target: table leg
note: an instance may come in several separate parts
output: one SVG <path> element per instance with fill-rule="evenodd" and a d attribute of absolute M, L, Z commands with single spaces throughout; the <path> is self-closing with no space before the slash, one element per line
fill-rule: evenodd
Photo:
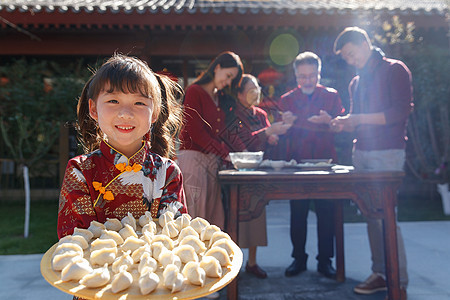
<path fill-rule="evenodd" d="M 398 261 L 398 253 L 397 234 L 395 210 L 395 204 L 396 200 L 395 191 L 391 191 L 390 193 L 386 193 L 383 205 L 384 213 L 383 225 L 385 248 L 386 274 L 388 290 L 388 296 L 389 300 L 399 300 L 400 298 L 399 266 Z"/>
<path fill-rule="evenodd" d="M 238 185 L 231 185 L 229 188 L 230 193 L 229 194 L 229 202 L 230 206 L 229 208 L 227 230 L 228 228 L 228 233 L 232 239 L 237 245 L 238 241 L 239 217 L 238 212 L 239 214 L 238 205 Z M 227 286 L 227 300 L 238 300 L 238 278 L 236 278 Z"/>
<path fill-rule="evenodd" d="M 344 247 L 344 235 L 343 230 L 344 232 L 343 215 L 343 200 L 335 200 L 335 228 L 336 250 L 336 269 L 337 273 L 336 280 L 340 282 L 345 282 L 345 270 Z"/>

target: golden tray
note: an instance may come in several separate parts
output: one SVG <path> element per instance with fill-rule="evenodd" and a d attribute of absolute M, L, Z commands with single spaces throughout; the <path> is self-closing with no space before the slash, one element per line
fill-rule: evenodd
<path fill-rule="evenodd" d="M 146 295 L 141 295 L 137 282 L 136 274 L 133 274 L 133 285 L 127 289 L 116 294 L 111 292 L 111 283 L 99 288 L 88 288 L 75 281 L 62 282 L 61 277 L 61 271 L 54 271 L 51 267 L 52 256 L 57 244 L 53 245 L 43 256 L 40 265 L 41 273 L 48 282 L 55 287 L 69 294 L 87 299 L 137 299 L 141 300 L 146 299 L 164 300 L 173 299 L 194 299 L 206 296 L 223 288 L 231 282 L 238 274 L 242 265 L 243 259 L 243 254 L 240 248 L 233 242 L 233 247 L 234 253 L 231 257 L 232 264 L 226 268 L 222 267 L 223 276 L 219 278 L 206 277 L 206 281 L 204 287 L 188 284 L 184 284 L 182 290 L 173 294 L 167 289 L 162 286 L 162 280 L 154 291 Z M 162 279 L 162 269 L 156 272 Z"/>

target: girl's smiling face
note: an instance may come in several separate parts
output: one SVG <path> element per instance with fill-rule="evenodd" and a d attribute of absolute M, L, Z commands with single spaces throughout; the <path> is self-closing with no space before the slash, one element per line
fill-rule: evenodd
<path fill-rule="evenodd" d="M 120 91 L 116 91 L 108 92 L 108 87 L 105 87 L 100 93 L 96 101 L 89 98 L 89 111 L 92 118 L 97 121 L 101 130 L 104 134 L 108 143 L 115 149 L 129 158 L 138 151 L 142 146 L 142 142 L 144 135 L 150 130 L 152 123 L 157 120 L 154 115 L 153 100 L 138 93 L 124 93 Z"/>

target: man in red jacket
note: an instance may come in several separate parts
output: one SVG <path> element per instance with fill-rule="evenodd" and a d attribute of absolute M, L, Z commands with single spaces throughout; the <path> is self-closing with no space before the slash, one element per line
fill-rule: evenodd
<path fill-rule="evenodd" d="M 350 65 L 356 67 L 358 74 L 350 83 L 349 88 L 352 105 L 350 113 L 346 116 L 334 118 L 330 123 L 331 128 L 336 131 L 354 131 L 356 135 L 353 153 L 353 165 L 360 170 L 383 170 L 402 171 L 405 159 L 406 135 L 407 120 L 412 107 L 412 96 L 411 73 L 403 62 L 385 57 L 381 50 L 373 47 L 366 32 L 358 27 L 349 27 L 339 34 L 334 45 L 334 53 L 339 54 Z M 367 218 L 368 233 L 372 257 L 372 273 L 366 281 L 354 287 L 354 292 L 360 294 L 368 294 L 387 289 L 385 278 L 384 244 L 381 219 Z M 407 299 L 406 290 L 408 282 L 405 249 L 400 229 L 397 225 L 397 232 L 401 294 L 401 300 Z"/>
<path fill-rule="evenodd" d="M 329 127 L 329 120 L 343 113 L 344 109 L 337 91 L 319 84 L 321 67 L 321 60 L 317 55 L 311 52 L 305 52 L 298 55 L 294 62 L 294 70 L 298 86 L 281 97 L 279 105 L 283 112 L 283 122 L 293 124 L 286 135 L 288 141 L 286 155 L 287 160 L 294 159 L 298 162 L 304 159 L 332 159 L 336 163 L 337 157 L 334 145 L 334 134 Z M 313 200 L 317 217 L 318 253 L 316 257 L 318 261 L 317 270 L 326 277 L 335 278 L 336 272 L 331 263 L 331 259 L 334 255 L 334 204 L 331 200 L 319 199 Z M 307 217 L 309 209 L 309 201 L 290 200 L 291 215 L 290 228 L 293 247 L 292 256 L 294 260 L 285 272 L 285 276 L 294 276 L 306 270 L 307 255 L 305 249 L 307 230 Z"/>

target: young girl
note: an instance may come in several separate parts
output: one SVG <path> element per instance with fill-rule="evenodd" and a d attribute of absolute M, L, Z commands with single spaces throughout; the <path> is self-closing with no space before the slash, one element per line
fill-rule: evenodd
<path fill-rule="evenodd" d="M 230 87 L 235 87 L 240 82 L 243 70 L 242 63 L 238 55 L 231 52 L 224 52 L 214 59 L 203 74 L 191 85 L 187 88 L 184 101 L 185 125 L 180 136 L 181 145 L 178 157 L 178 162 L 185 178 L 184 187 L 186 194 L 186 200 L 192 217 L 200 216 L 206 219 L 211 223 L 223 228 L 225 219 L 220 186 L 218 181 L 217 172 L 222 159 L 227 159 L 230 148 L 223 140 L 222 135 L 226 132 L 225 123 L 225 113 L 219 104 L 219 94 Z"/>
<path fill-rule="evenodd" d="M 286 133 L 290 126 L 279 122 L 270 124 L 266 112 L 257 106 L 260 102 L 261 89 L 256 78 L 249 74 L 244 74 L 240 84 L 237 88 L 236 93 L 237 99 L 234 110 L 235 118 L 230 126 L 237 135 L 240 141 L 244 143 L 248 151 L 264 151 L 268 144 L 275 144 L 278 140 L 278 136 Z M 266 219 L 266 213 L 264 209 L 261 215 L 257 218 L 248 222 L 240 222 L 239 229 L 239 246 L 243 248 L 249 248 L 248 260 L 245 268 L 246 272 L 254 275 L 259 278 L 267 278 L 266 272 L 258 266 L 256 259 L 256 254 L 257 246 L 267 246 Z"/>
<path fill-rule="evenodd" d="M 146 63 L 136 58 L 116 54 L 100 67 L 91 77 L 86 84 L 79 99 L 77 110 L 78 120 L 78 132 L 86 154 L 75 157 L 68 162 L 60 195 L 58 218 L 58 234 L 60 238 L 73 232 L 74 228 L 88 228 L 91 221 L 105 222 L 107 218 L 124 218 L 129 211 L 136 219 L 149 210 L 154 218 L 168 209 L 176 213 L 187 213 L 180 169 L 170 158 L 174 153 L 173 137 L 181 127 L 181 108 L 176 101 L 176 97 L 182 92 L 168 77 L 153 73 Z"/>

